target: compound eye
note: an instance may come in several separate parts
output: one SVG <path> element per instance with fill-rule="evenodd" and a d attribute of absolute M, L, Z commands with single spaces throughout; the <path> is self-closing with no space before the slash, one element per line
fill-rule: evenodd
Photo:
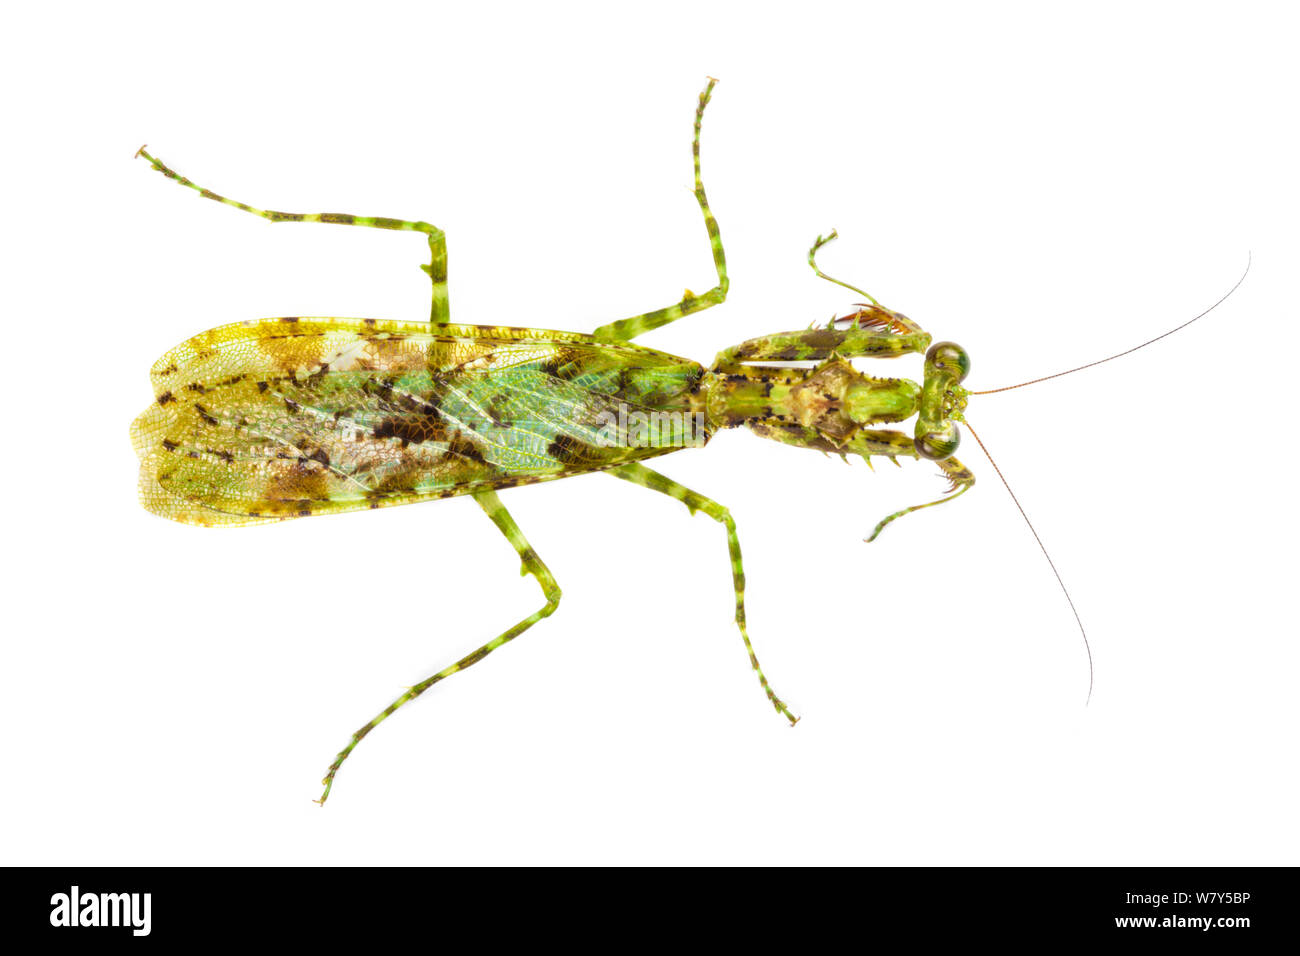
<path fill-rule="evenodd" d="M 965 379 L 970 370 L 970 360 L 964 349 L 955 343 L 945 341 L 933 345 L 927 353 L 926 358 L 926 364 L 942 372 L 946 375 L 954 376 L 954 384 L 958 384 Z"/>
<path fill-rule="evenodd" d="M 919 455 L 930 460 L 944 460 L 954 455 L 960 444 L 961 434 L 955 423 L 950 421 L 945 423 L 938 429 L 929 431 L 915 437 L 914 444 Z"/>

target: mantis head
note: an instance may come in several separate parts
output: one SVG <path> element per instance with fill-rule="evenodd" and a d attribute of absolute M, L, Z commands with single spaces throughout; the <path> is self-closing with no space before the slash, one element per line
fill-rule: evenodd
<path fill-rule="evenodd" d="M 944 460 L 953 456 L 960 445 L 961 434 L 955 422 L 963 421 L 963 412 L 966 407 L 969 391 L 959 386 L 970 371 L 970 360 L 964 349 L 955 343 L 946 341 L 934 344 L 926 354 L 918 417 L 915 429 L 915 447 L 919 456 L 932 460 Z"/>

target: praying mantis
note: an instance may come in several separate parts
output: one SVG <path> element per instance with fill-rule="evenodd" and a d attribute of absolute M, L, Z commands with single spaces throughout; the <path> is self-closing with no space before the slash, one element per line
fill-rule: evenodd
<path fill-rule="evenodd" d="M 956 458 L 971 391 L 962 386 L 971 366 L 966 351 L 949 340 L 936 343 L 918 323 L 817 267 L 816 255 L 836 234 L 816 238 L 807 256 L 815 274 L 868 300 L 823 325 L 754 337 L 721 351 L 710 366 L 633 343 L 640 335 L 725 302 L 730 285 L 721 231 L 704 191 L 700 160 L 701 123 L 716 83 L 711 78 L 700 96 L 693 121 L 694 192 L 709 238 L 717 284 L 661 308 L 602 325 L 590 334 L 508 326 L 466 326 L 450 321 L 445 233 L 428 222 L 335 213 L 303 214 L 257 208 L 198 186 L 142 148 L 138 153 L 163 175 L 207 198 L 274 222 L 310 222 L 418 233 L 429 243 L 432 298 L 428 322 L 320 317 L 281 317 L 222 326 L 192 337 L 165 354 L 151 369 L 154 401 L 131 428 L 140 463 L 139 499 L 148 511 L 180 523 L 209 527 L 243 526 L 467 495 L 475 500 L 540 586 L 544 604 L 475 650 L 408 689 L 354 733 L 326 771 L 320 803 L 327 801 L 338 771 L 357 745 L 385 719 L 444 679 L 479 662 L 558 610 L 561 587 L 498 495 L 504 489 L 598 471 L 678 501 L 724 526 L 734 594 L 736 625 L 761 688 L 772 708 L 792 725 L 798 720 L 763 673 L 747 628 L 745 573 L 736 523 L 726 507 L 647 466 L 646 461 L 683 448 L 703 446 L 721 429 L 741 427 L 774 442 L 835 455 L 932 461 L 949 485 L 939 497 L 898 510 L 879 520 L 867 541 L 902 516 L 955 500 L 975 485 L 975 474 Z M 922 381 L 864 374 L 851 363 L 859 359 L 892 359 L 915 354 L 925 356 Z M 910 432 L 894 427 L 914 418 Z"/>

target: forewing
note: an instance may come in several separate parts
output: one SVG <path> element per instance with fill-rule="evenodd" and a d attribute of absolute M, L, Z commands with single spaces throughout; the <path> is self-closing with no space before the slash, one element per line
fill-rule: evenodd
<path fill-rule="evenodd" d="M 152 512 L 190 524 L 231 525 L 398 504 L 556 478 L 615 465 L 669 449 L 622 447 L 607 441 L 609 423 L 623 413 L 662 404 L 665 394 L 681 390 L 683 361 L 638 347 L 598 344 L 583 335 L 511 328 L 464 327 L 335 319 L 293 319 L 225 326 L 195 337 L 165 355 L 153 368 L 155 403 L 134 423 L 132 440 L 141 459 L 141 501 Z"/>

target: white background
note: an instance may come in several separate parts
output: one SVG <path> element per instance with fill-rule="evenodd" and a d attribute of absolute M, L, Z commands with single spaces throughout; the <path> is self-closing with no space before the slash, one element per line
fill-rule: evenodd
<path fill-rule="evenodd" d="M 5 150 L 5 541 L 0 853 L 7 864 L 588 862 L 1202 864 L 1296 864 L 1295 381 L 1299 197 L 1293 7 L 1256 4 L 660 4 L 556 4 L 46 5 L 7 14 Z M 721 78 L 704 127 L 705 178 L 732 269 L 728 303 L 645 337 L 645 344 L 704 361 L 741 339 L 823 321 L 855 297 L 812 276 L 803 259 L 817 233 L 841 230 L 821 264 L 972 353 L 974 389 L 1010 384 L 1116 353 L 1193 317 L 1254 266 L 1240 290 L 1211 316 L 1140 354 L 1053 383 L 973 400 L 968 411 L 1051 550 L 1090 632 L 1097 673 L 1090 707 L 1084 646 L 1048 565 L 973 440 L 960 454 L 981 481 L 962 501 L 900 520 L 869 547 L 861 539 L 881 516 L 943 488 L 931 464 L 852 466 L 734 432 L 659 462 L 666 473 L 732 508 L 746 552 L 752 637 L 771 681 L 804 720 L 792 731 L 764 701 L 735 632 L 723 530 L 669 500 L 599 474 L 502 494 L 566 592 L 557 616 L 389 720 L 356 750 L 322 811 L 316 782 L 348 735 L 399 693 L 541 605 L 509 547 L 468 499 L 224 532 L 165 523 L 138 508 L 128 424 L 151 401 L 147 369 L 171 345 L 214 325 L 266 315 L 426 316 L 425 246 L 415 236 L 264 222 L 182 191 L 131 157 L 141 143 L 198 183 L 258 206 L 430 219 L 448 231 L 453 319 L 579 330 L 670 303 L 713 282 L 706 237 L 690 192 L 690 121 L 707 74 Z M 919 377 L 914 357 L 883 372 Z"/>

